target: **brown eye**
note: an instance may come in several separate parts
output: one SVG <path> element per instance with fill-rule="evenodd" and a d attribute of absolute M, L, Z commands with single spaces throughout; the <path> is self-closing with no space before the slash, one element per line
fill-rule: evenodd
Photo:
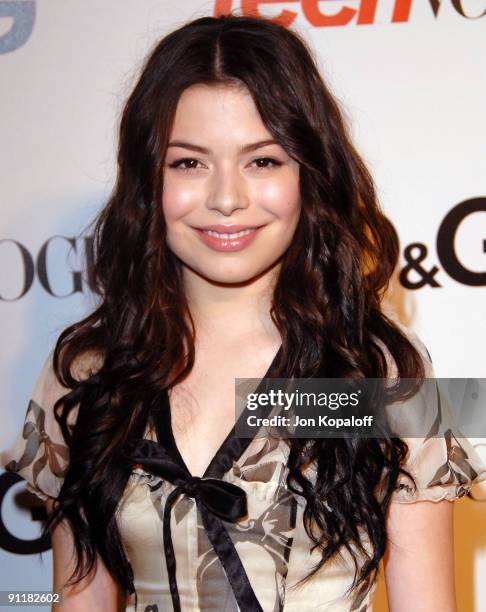
<path fill-rule="evenodd" d="M 282 165 L 282 163 L 277 160 L 273 158 L 267 157 L 262 157 L 264 158 L 259 158 L 254 160 L 252 163 L 257 163 L 257 169 L 269 169 L 273 167 L 277 167 Z"/>
<path fill-rule="evenodd" d="M 175 161 L 171 164 L 169 164 L 170 169 L 171 168 L 178 168 L 182 170 L 187 170 L 196 169 L 198 161 L 198 160 L 190 158 L 184 158 Z"/>

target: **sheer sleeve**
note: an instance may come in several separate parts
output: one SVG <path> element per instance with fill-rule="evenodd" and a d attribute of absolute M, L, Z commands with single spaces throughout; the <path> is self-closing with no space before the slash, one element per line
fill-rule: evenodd
<path fill-rule="evenodd" d="M 408 444 L 408 452 L 402 467 L 414 477 L 415 485 L 406 475 L 400 474 L 390 502 L 398 503 L 410 503 L 423 500 L 436 502 L 445 499 L 453 501 L 467 494 L 474 484 L 486 480 L 486 465 L 472 440 L 464 436 L 454 424 L 454 419 L 449 415 L 450 420 L 443 434 L 433 436 L 402 438 Z M 418 336 L 408 331 L 407 335 L 422 356 L 425 368 L 425 377 L 436 378 L 430 353 Z M 435 419 L 435 406 L 425 405 L 429 420 Z"/>
<path fill-rule="evenodd" d="M 395 491 L 392 495 L 391 502 L 406 503 L 424 500 L 431 501 L 439 501 L 445 499 L 453 501 L 467 494 L 474 484 L 484 481 L 486 477 L 486 467 L 475 446 L 470 438 L 462 437 L 456 437 L 450 430 L 442 437 L 435 437 L 427 439 L 415 438 L 405 438 L 409 448 L 408 457 L 403 467 L 413 475 L 416 487 L 406 476 L 400 475 Z"/>
<path fill-rule="evenodd" d="M 32 390 L 22 428 L 10 448 L 0 453 L 0 463 L 5 470 L 18 474 L 26 481 L 28 489 L 42 499 L 56 498 L 60 491 L 69 461 L 69 451 L 54 413 L 54 403 L 71 390 L 60 384 L 54 373 L 52 362 L 53 351 L 51 351 L 45 360 Z M 77 366 L 73 368 L 73 376 L 78 380 L 90 374 L 89 361 L 83 359 L 83 361 L 78 360 Z M 78 405 L 69 414 L 68 426 L 73 427 L 77 417 Z"/>

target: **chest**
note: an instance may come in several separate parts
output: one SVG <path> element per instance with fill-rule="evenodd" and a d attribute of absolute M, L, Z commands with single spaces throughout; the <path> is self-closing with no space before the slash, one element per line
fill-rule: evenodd
<path fill-rule="evenodd" d="M 274 346 L 249 355 L 248 351 L 239 354 L 235 351 L 205 351 L 196 356 L 196 362 L 188 377 L 170 390 L 169 394 L 172 430 L 175 441 L 181 455 L 191 474 L 201 476 L 235 424 L 235 378 L 259 378 L 263 377 L 273 356 Z"/>

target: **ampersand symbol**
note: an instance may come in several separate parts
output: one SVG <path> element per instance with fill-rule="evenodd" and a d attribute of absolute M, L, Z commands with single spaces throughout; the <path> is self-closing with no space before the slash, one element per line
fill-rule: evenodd
<path fill-rule="evenodd" d="M 422 243 L 417 242 L 409 245 L 404 249 L 404 254 L 407 264 L 400 272 L 399 278 L 402 285 L 408 289 L 419 289 L 428 284 L 433 287 L 438 287 L 442 286 L 433 278 L 440 269 L 434 265 L 429 272 L 419 264 L 427 258 L 427 247 Z M 421 276 L 419 281 L 412 281 L 408 278 L 409 274 L 413 270 Z M 418 251 L 418 255 L 414 257 L 413 250 Z"/>

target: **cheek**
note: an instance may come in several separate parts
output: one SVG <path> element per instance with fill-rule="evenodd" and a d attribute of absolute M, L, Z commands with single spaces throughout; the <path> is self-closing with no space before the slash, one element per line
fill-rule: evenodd
<path fill-rule="evenodd" d="M 162 202 L 163 213 L 168 224 L 172 221 L 176 221 L 190 213 L 198 204 L 198 199 L 200 199 L 201 190 L 196 189 L 196 186 L 184 184 L 176 180 L 165 180 L 163 189 Z"/>
<path fill-rule="evenodd" d="M 294 215 L 300 211 L 300 195 L 298 182 L 293 175 L 277 181 L 269 181 L 261 187 L 258 193 L 258 201 L 271 212 L 278 217 L 285 219 L 296 216 Z"/>

